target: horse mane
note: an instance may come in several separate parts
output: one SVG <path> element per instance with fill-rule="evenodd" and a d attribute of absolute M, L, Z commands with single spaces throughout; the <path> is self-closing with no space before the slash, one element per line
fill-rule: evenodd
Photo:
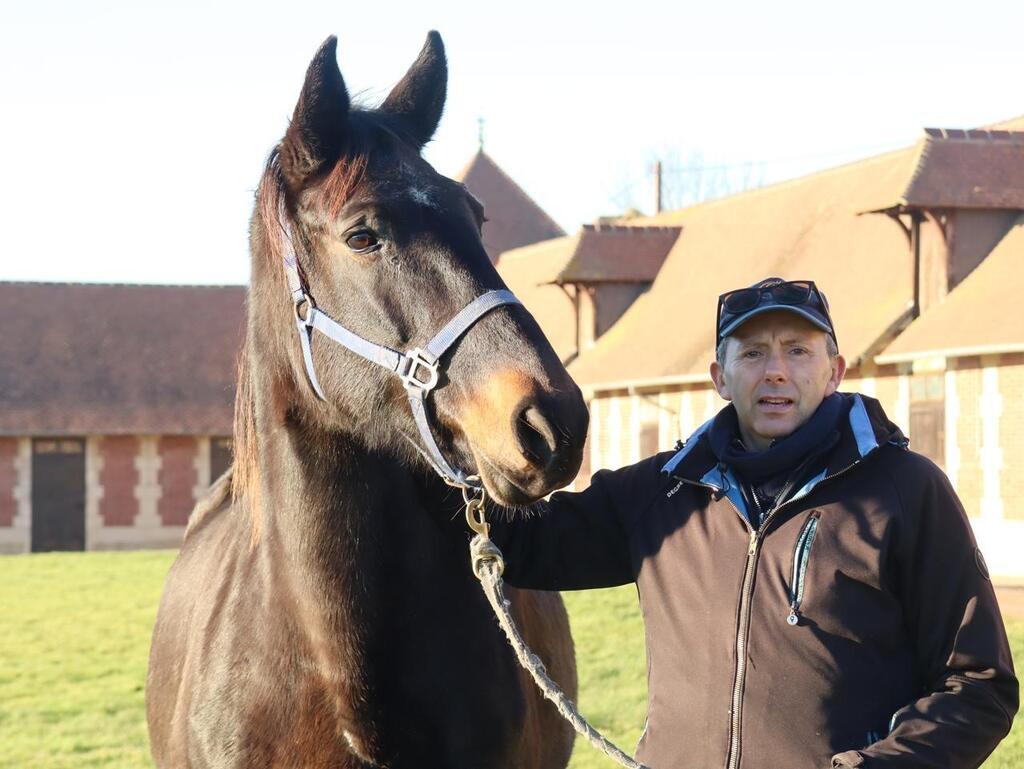
<path fill-rule="evenodd" d="M 270 153 L 258 186 L 250 240 L 253 259 L 252 278 L 263 275 L 269 276 L 269 285 L 254 285 L 251 280 L 247 303 L 249 315 L 253 313 L 256 295 L 275 297 L 287 294 L 287 283 L 282 265 L 288 232 L 297 232 L 294 223 L 295 199 L 289 194 L 281 161 L 282 144 L 278 144 Z M 260 499 L 259 457 L 257 438 L 256 389 L 252 368 L 249 340 L 251 323 L 247 327 L 245 343 L 239 358 L 233 422 L 233 467 L 230 483 L 232 501 L 237 504 L 243 499 L 247 500 L 254 525 L 258 528 Z M 369 111 L 352 112 L 353 119 L 347 149 L 328 171 L 307 185 L 316 192 L 313 203 L 322 209 L 335 218 L 365 176 L 371 149 Z M 301 261 L 297 267 L 305 281 Z"/>
<path fill-rule="evenodd" d="M 237 383 L 234 407 L 233 428 L 233 460 L 230 487 L 232 500 L 236 505 L 244 498 L 249 500 L 254 522 L 258 522 L 259 492 L 259 475 L 256 436 L 256 408 L 252 374 L 247 350 L 243 350 L 239 358 Z"/>

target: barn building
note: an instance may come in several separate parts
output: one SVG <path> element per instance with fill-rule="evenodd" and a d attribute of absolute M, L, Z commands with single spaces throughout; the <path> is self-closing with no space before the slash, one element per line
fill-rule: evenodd
<path fill-rule="evenodd" d="M 244 334 L 245 286 L 172 286 L 0 283 L 0 508 L 0 553 L 178 546 L 195 502 L 230 464 L 232 423 L 237 357 Z M 482 149 L 460 173 L 461 180 L 488 208 L 483 239 L 492 254 L 565 233 Z"/>
<path fill-rule="evenodd" d="M 177 546 L 196 498 L 229 466 L 235 362 L 243 330 L 245 287 L 224 287 L 0 283 L 0 410 L 0 552 L 134 548 L 142 546 Z"/>
<path fill-rule="evenodd" d="M 1024 361 L 1024 317 L 1018 298 L 1024 290 L 1024 127 L 1023 119 L 978 131 L 928 130 L 915 146 L 816 174 L 626 224 L 676 228 L 679 233 L 651 285 L 626 308 L 611 308 L 618 320 L 573 357 L 568 369 L 584 389 L 591 409 L 590 438 L 578 486 L 595 470 L 630 463 L 683 439 L 724 405 L 711 386 L 707 368 L 714 356 L 714 312 L 719 293 L 770 275 L 815 280 L 829 296 L 842 351 L 851 366 L 844 388 L 877 397 L 910 438 L 912 446 L 944 468 L 962 499 L 993 572 L 1003 581 L 1024 580 Z M 552 270 L 537 270 L 534 277 L 511 270 L 510 275 L 522 286 L 525 300 L 550 335 L 570 344 L 573 320 L 565 299 L 547 288 Z M 557 256 L 556 240 L 501 255 L 498 270 Z M 634 252 L 623 247 L 617 258 L 632 262 Z M 548 327 L 557 316 L 560 328 Z"/>

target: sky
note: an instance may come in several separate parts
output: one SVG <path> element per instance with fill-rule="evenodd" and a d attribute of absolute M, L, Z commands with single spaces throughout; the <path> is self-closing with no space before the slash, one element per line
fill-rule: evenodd
<path fill-rule="evenodd" d="M 714 192 L 790 178 L 914 143 L 925 126 L 973 127 L 1024 114 L 1024 2 L 687 2 L 577 3 L 530 0 L 501 4 L 457 2 L 150 2 L 37 0 L 0 6 L 0 144 L 5 156 L 0 186 L 0 280 L 210 284 L 248 281 L 247 225 L 263 160 L 285 129 L 311 56 L 330 33 L 339 36 L 338 61 L 350 92 L 369 106 L 381 101 L 415 58 L 429 29 L 441 31 L 449 61 L 448 101 L 441 127 L 424 154 L 441 173 L 456 175 L 477 150 L 479 117 L 484 119 L 484 149 L 568 232 L 602 215 L 653 208 L 652 164 L 663 159 L 666 184 L 678 202 L 695 193 L 698 176 Z"/>

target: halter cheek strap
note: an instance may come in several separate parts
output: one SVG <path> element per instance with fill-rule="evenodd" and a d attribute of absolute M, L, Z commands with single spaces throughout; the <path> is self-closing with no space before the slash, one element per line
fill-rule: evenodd
<path fill-rule="evenodd" d="M 440 450 L 429 423 L 426 406 L 426 397 L 439 382 L 441 359 L 450 347 L 482 317 L 492 310 L 505 305 L 521 305 L 520 301 L 508 290 L 489 291 L 475 298 L 452 318 L 425 346 L 403 353 L 369 341 L 346 328 L 316 307 L 307 292 L 299 270 L 289 228 L 284 223 L 286 250 L 284 256 L 284 264 L 293 303 L 294 313 L 305 369 L 310 385 L 319 399 L 327 401 L 317 378 L 312 357 L 312 342 L 314 330 L 361 357 L 394 373 L 402 380 L 423 445 L 414 444 L 441 477 L 449 484 L 465 488 L 481 488 L 479 479 L 451 466 Z"/>

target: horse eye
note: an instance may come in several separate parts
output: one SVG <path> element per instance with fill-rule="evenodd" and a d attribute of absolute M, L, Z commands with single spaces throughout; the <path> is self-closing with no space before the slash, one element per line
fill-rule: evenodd
<path fill-rule="evenodd" d="M 356 252 L 363 253 L 373 248 L 379 244 L 377 237 L 372 233 L 367 231 L 361 231 L 353 234 L 347 238 L 346 243 L 349 248 Z"/>

